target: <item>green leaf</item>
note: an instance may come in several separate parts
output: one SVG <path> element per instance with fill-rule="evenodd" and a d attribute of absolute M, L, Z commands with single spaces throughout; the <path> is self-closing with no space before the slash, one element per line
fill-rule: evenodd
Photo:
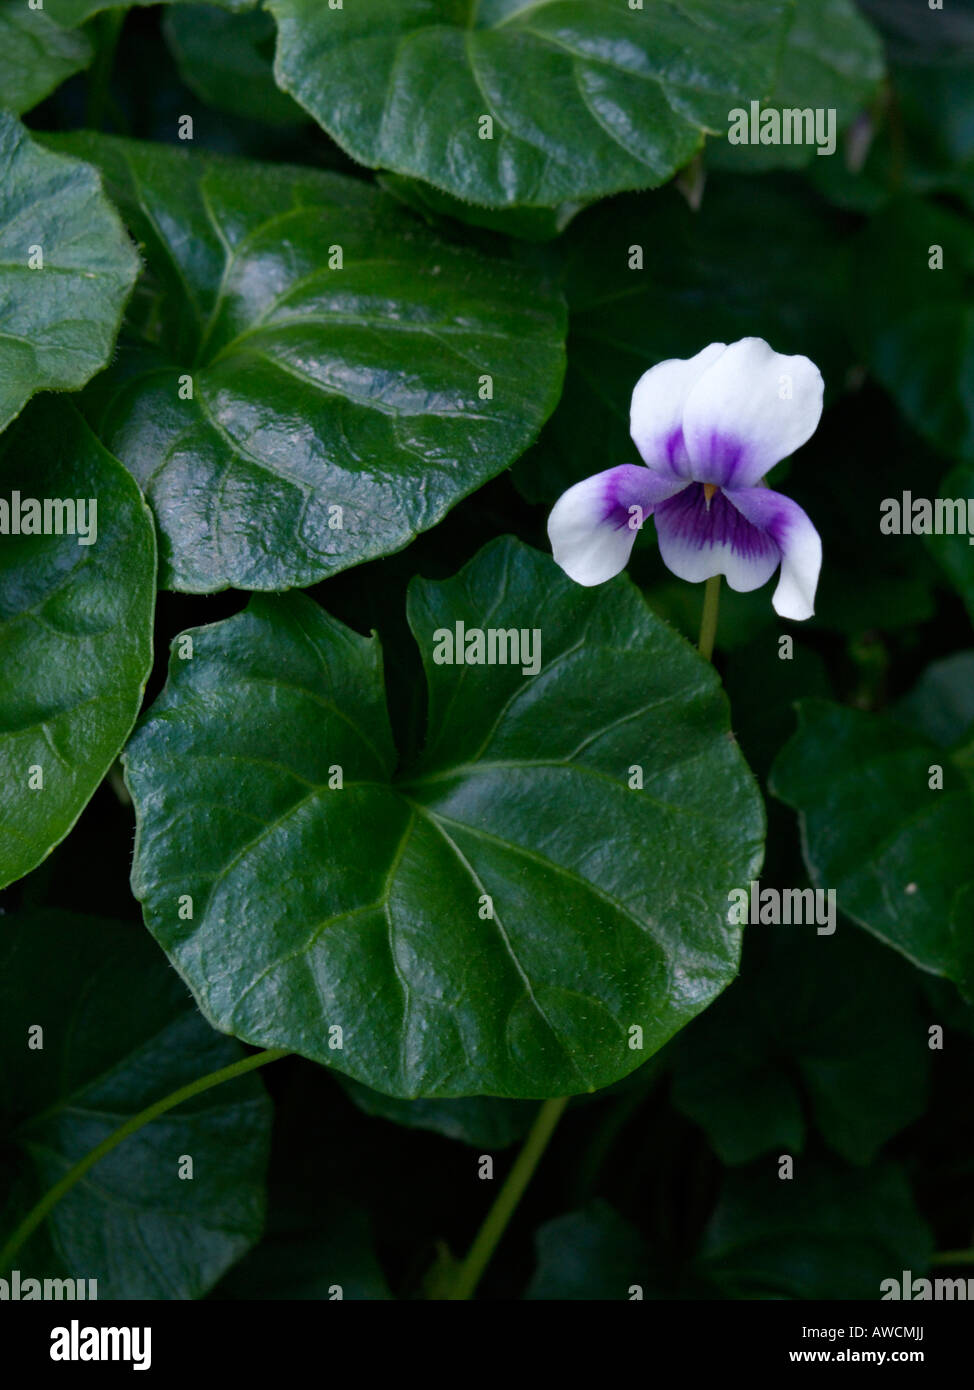
<path fill-rule="evenodd" d="M 389 1147 L 376 1139 L 375 1127 L 363 1121 L 342 1100 L 327 1075 L 318 1068 L 286 1061 L 275 1067 L 274 1141 L 267 1182 L 267 1221 L 260 1244 L 234 1266 L 210 1295 L 212 1299 L 248 1301 L 271 1300 L 387 1300 L 393 1298 L 375 1249 L 369 1210 L 376 1195 L 389 1189 Z M 419 1202 L 415 1222 L 421 1242 L 429 1239 L 429 1228 L 424 1226 L 424 1209 Z M 398 1166 L 399 1150 L 392 1159 Z"/>
<path fill-rule="evenodd" d="M 741 931 L 727 924 L 728 890 L 750 879 L 761 853 L 764 807 L 729 733 L 727 707 L 714 670 L 651 613 L 625 577 L 597 591 L 575 587 L 547 557 L 507 538 L 490 544 L 452 581 L 413 581 L 407 609 L 430 684 L 428 742 L 418 761 L 398 772 L 386 713 L 378 644 L 350 632 L 304 596 L 254 597 L 245 613 L 193 633 L 193 659 L 172 658 L 169 683 L 124 755 L 138 823 L 133 884 L 149 925 L 213 1024 L 248 1041 L 286 1046 L 389 1095 L 542 1097 L 597 1089 L 630 1073 L 727 986 L 736 969 Z M 526 678 L 520 664 L 448 665 L 434 659 L 458 621 L 470 629 L 538 629 L 543 643 L 539 675 Z M 633 764 L 644 767 L 644 789 L 628 787 Z M 179 916 L 182 895 L 191 896 L 193 917 Z"/>
<path fill-rule="evenodd" d="M 926 10 L 907 0 L 859 0 L 864 10 L 883 35 L 889 60 L 889 81 L 894 104 L 884 125 L 880 125 L 862 174 L 845 182 L 852 193 L 866 185 L 871 196 L 883 201 L 892 190 L 907 190 L 921 194 L 944 193 L 962 198 L 970 208 L 974 205 L 974 34 L 968 5 L 954 6 L 939 13 L 931 24 Z M 825 179 L 841 177 L 841 165 L 825 160 L 812 171 Z"/>
<path fill-rule="evenodd" d="M 956 653 L 932 664 L 924 671 L 913 690 L 897 703 L 894 712 L 897 719 L 914 727 L 938 745 L 949 747 L 959 741 L 974 725 L 974 651 L 969 650 Z"/>
<path fill-rule="evenodd" d="M 779 1179 L 775 1163 L 765 1161 L 759 1168 L 729 1172 L 722 1196 L 705 1237 L 697 1269 L 724 1297 L 739 1299 L 879 1299 L 883 1279 L 898 1278 L 905 1268 L 918 1274 L 926 1267 L 931 1251 L 931 1237 L 914 1204 L 905 1175 L 894 1165 L 882 1165 L 863 1171 L 799 1159 L 792 1180 Z"/>
<path fill-rule="evenodd" d="M 869 1164 L 884 1143 L 924 1111 L 929 1060 L 925 1010 L 921 1011 L 915 971 L 860 933 L 846 928 L 829 937 L 816 935 L 814 927 L 754 925 L 749 932 L 774 935 L 749 947 L 742 979 L 681 1035 L 673 1094 L 674 1105 L 703 1127 L 717 1153 L 727 1163 L 747 1162 L 766 1152 L 800 1153 L 805 1144 L 805 1100 L 818 1130 L 837 1153 L 855 1163 Z"/>
<path fill-rule="evenodd" d="M 76 390 L 109 360 L 126 300 L 138 274 L 138 259 L 113 209 L 103 195 L 98 174 L 87 165 L 38 147 L 15 117 L 0 111 L 0 295 L 3 310 L 0 331 L 0 430 L 6 427 L 36 391 L 51 388 Z"/>
<path fill-rule="evenodd" d="M 678 6 L 649 1 L 641 10 L 597 0 L 406 0 L 390 8 L 386 0 L 358 0 L 337 11 L 315 0 L 268 0 L 279 27 L 276 77 L 355 160 L 421 179 L 456 197 L 491 207 L 548 207 L 663 183 L 692 158 L 707 132 L 726 134 L 729 108 L 770 91 L 792 9 L 784 0 L 691 0 Z"/>
<path fill-rule="evenodd" d="M 799 730 L 777 758 L 770 781 L 773 792 L 799 812 L 805 861 L 814 884 L 836 889 L 838 909 L 924 969 L 954 980 L 968 991 L 974 987 L 974 951 L 963 893 L 974 884 L 970 850 L 974 828 L 974 807 L 962 751 L 948 754 L 921 735 L 889 718 L 810 699 L 799 704 Z M 930 789 L 931 767 L 943 768 L 943 789 Z"/>
<path fill-rule="evenodd" d="M 113 0 L 45 0 L 45 8 L 56 22 L 67 27 L 72 27 L 82 24 L 94 15 L 106 10 L 148 6 L 157 4 L 159 0 L 125 0 L 124 5 L 113 3 Z M 212 0 L 213 4 L 232 11 L 245 11 L 253 8 L 258 0 Z M 196 3 L 196 0 L 168 0 L 169 4 L 183 5 L 189 3 Z"/>
<path fill-rule="evenodd" d="M 571 1301 L 592 1301 L 630 1300 L 632 1286 L 638 1286 L 643 1298 L 647 1297 L 647 1285 L 653 1286 L 650 1255 L 642 1236 L 604 1200 L 597 1199 L 587 1206 L 544 1223 L 535 1234 L 537 1266 L 524 1296 L 526 1300 Z"/>
<path fill-rule="evenodd" d="M 974 621 L 974 548 L 971 535 L 931 535 L 925 538 L 927 545 L 963 600 L 973 623 Z M 967 500 L 969 518 L 974 517 L 974 466 L 961 465 L 947 473 L 935 495 L 944 498 Z"/>
<path fill-rule="evenodd" d="M 563 370 L 564 311 L 560 295 L 531 271 L 451 245 L 430 231 L 392 198 L 357 180 L 303 169 L 203 156 L 116 139 L 78 135 L 60 143 L 84 152 L 102 167 L 113 196 L 144 246 L 152 279 L 146 328 L 158 338 L 156 351 L 123 360 L 118 373 L 103 378 L 91 407 L 101 436 L 144 486 L 161 530 L 164 585 L 200 593 L 223 588 L 277 589 L 306 585 L 369 558 L 393 552 L 442 518 L 454 503 L 509 465 L 533 439 L 558 398 Z"/>
<path fill-rule="evenodd" d="M 891 205 L 872 219 L 858 240 L 850 327 L 871 371 L 893 397 L 906 418 L 922 437 L 953 457 L 974 461 L 974 398 L 970 390 L 971 367 L 974 362 L 974 296 L 970 287 L 974 266 L 974 233 L 969 220 L 946 208 L 906 198 Z M 942 250 L 942 268 L 935 268 L 936 247 Z"/>
<path fill-rule="evenodd" d="M 53 22 L 46 9 L 30 9 L 25 0 L 0 0 L 0 104 L 16 114 L 30 110 L 70 76 L 86 68 L 92 59 L 94 50 L 89 38 L 84 32 L 63 29 Z"/>
<path fill-rule="evenodd" d="M 135 721 L 152 661 L 152 629 L 155 593 L 155 541 L 150 515 L 130 475 L 101 447 L 72 407 L 47 398 L 33 406 L 0 441 L 0 527 L 10 531 L 14 516 L 33 526 L 33 513 L 52 527 L 74 524 L 75 533 L 0 535 L 0 667 L 4 674 L 0 697 L 0 784 L 5 789 L 0 824 L 0 888 L 30 871 L 64 838 L 120 751 Z"/>
<path fill-rule="evenodd" d="M 275 125 L 297 125 L 307 121 L 307 114 L 275 84 L 272 69 L 273 43 L 276 30 L 272 17 L 262 10 L 235 15 L 208 3 L 168 6 L 163 22 L 164 32 L 184 82 L 200 99 L 221 111 Z"/>
<path fill-rule="evenodd" d="M 581 209 L 583 204 L 575 202 L 561 204 L 554 208 L 518 207 L 495 209 L 465 202 L 418 180 L 390 173 L 378 175 L 378 184 L 435 225 L 444 217 L 512 237 L 535 242 L 549 241 L 558 236 Z"/>
<path fill-rule="evenodd" d="M 241 1058 L 237 1045 L 213 1033 L 197 1015 L 178 980 L 138 926 L 57 913 L 4 918 L 0 941 L 0 1051 L 6 1060 L 0 1108 L 5 1130 L 2 1161 L 13 1183 L 1 1216 L 4 1240 L 28 1207 L 79 1160 L 129 1118 L 180 1087 Z M 271 1108 L 259 1080 L 248 1077 L 212 1089 L 144 1126 L 99 1162 L 52 1210 L 44 1226 L 15 1257 L 22 1276 L 97 1279 L 99 1299 L 199 1298 L 260 1236 L 264 1205 L 264 1173 L 269 1147 Z M 185 1156 L 193 1159 L 192 1181 L 178 1175 Z"/>
<path fill-rule="evenodd" d="M 343 1076 L 341 1080 L 343 1088 L 358 1108 L 368 1115 L 381 1118 L 407 1128 L 427 1130 L 482 1149 L 498 1149 L 507 1147 L 523 1138 L 537 1114 L 537 1106 L 530 1102 L 479 1096 L 445 1100 L 425 1099 L 407 1100 L 386 1096 Z"/>
<path fill-rule="evenodd" d="M 763 108 L 808 110 L 834 113 L 834 135 L 844 130 L 874 95 L 884 72 L 882 41 L 852 0 L 797 0 L 795 14 L 789 29 L 776 85 Z M 841 145 L 830 151 L 824 144 L 820 153 L 816 142 L 796 144 L 733 144 L 724 139 L 707 145 L 707 162 L 715 167 L 757 172 L 772 169 L 801 167 L 822 158 L 842 160 Z"/>
<path fill-rule="evenodd" d="M 567 373 L 560 404 L 537 445 L 515 468 L 515 480 L 529 500 L 550 503 L 573 482 L 618 463 L 639 460 L 628 432 L 631 393 L 641 373 L 663 359 L 693 356 L 709 343 L 763 335 L 778 352 L 808 354 L 823 371 L 830 395 L 840 388 L 849 357 L 838 326 L 843 318 L 844 250 L 841 227 L 831 209 L 792 178 L 747 179 L 717 174 L 708 179 L 702 208 L 695 214 L 675 190 L 614 200 L 580 214 L 559 244 L 570 314 Z"/>
<path fill-rule="evenodd" d="M 211 1296 L 215 1299 L 252 1302 L 273 1301 L 333 1301 L 339 1288 L 342 1301 L 381 1301 L 393 1298 L 371 1243 L 370 1219 L 362 1209 L 335 1195 L 325 1222 L 309 1222 L 307 1206 L 292 1201 L 282 1213 L 270 1212 L 267 1233 L 259 1245 L 228 1273 Z"/>

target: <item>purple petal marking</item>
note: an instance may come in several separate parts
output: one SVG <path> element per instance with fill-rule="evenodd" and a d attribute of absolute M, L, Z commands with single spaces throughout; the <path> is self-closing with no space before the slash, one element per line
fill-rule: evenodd
<path fill-rule="evenodd" d="M 814 601 L 822 560 L 822 546 L 817 531 L 804 510 L 789 498 L 768 488 L 756 487 L 728 493 L 728 499 L 747 521 L 770 537 L 781 552 L 781 574 L 773 598 L 773 606 L 780 616 L 799 621 L 809 618 L 814 614 Z"/>
<path fill-rule="evenodd" d="M 691 468 L 696 481 L 730 489 L 746 465 L 746 446 L 739 440 L 713 431 L 709 437 L 705 452 Z"/>
<path fill-rule="evenodd" d="M 665 457 L 674 476 L 689 480 L 691 476 L 691 466 L 685 443 L 682 426 L 679 426 L 669 434 L 664 443 L 664 451 Z"/>
<path fill-rule="evenodd" d="M 685 480 L 655 472 L 646 466 L 622 465 L 585 479 L 571 488 L 559 498 L 549 517 L 548 530 L 554 559 L 571 578 L 584 585 L 599 584 L 619 573 L 627 562 L 640 525 L 659 504 L 687 486 Z"/>
<path fill-rule="evenodd" d="M 748 592 L 766 583 L 779 563 L 782 552 L 773 537 L 749 521 L 720 490 L 713 494 L 708 508 L 703 486 L 694 482 L 676 496 L 656 507 L 655 519 L 661 555 L 668 568 L 679 577 L 691 582 L 699 582 L 718 574 L 724 574 L 731 588 L 739 592 Z"/>
<path fill-rule="evenodd" d="M 603 499 L 604 512 L 603 521 L 617 529 L 630 527 L 631 507 L 640 507 L 644 518 L 652 514 L 656 506 L 687 486 L 686 481 L 657 473 L 645 466 L 621 465 L 597 476 L 605 480 Z"/>

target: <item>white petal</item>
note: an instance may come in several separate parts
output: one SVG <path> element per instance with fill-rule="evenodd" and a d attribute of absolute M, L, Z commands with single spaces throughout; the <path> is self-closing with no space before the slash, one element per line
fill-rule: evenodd
<path fill-rule="evenodd" d="M 567 490 L 555 504 L 547 522 L 554 560 L 577 583 L 587 586 L 600 584 L 620 573 L 628 561 L 641 521 L 651 514 L 657 503 L 672 496 L 687 485 L 682 479 L 662 476 L 643 466 L 622 465 L 585 479 Z"/>
<path fill-rule="evenodd" d="M 820 370 L 806 357 L 777 354 L 760 338 L 747 338 L 729 346 L 696 383 L 686 400 L 683 415 L 683 436 L 691 463 L 691 475 L 695 480 L 733 489 L 753 487 L 773 465 L 788 456 L 812 435 L 821 417 L 824 385 Z"/>
<path fill-rule="evenodd" d="M 815 595 L 822 561 L 822 547 L 819 535 L 805 511 L 789 498 L 766 487 L 728 492 L 728 500 L 755 526 L 766 532 L 777 543 L 782 555 L 779 581 L 772 600 L 775 610 L 781 617 L 801 621 L 813 616 Z"/>
<path fill-rule="evenodd" d="M 689 478 L 689 460 L 683 444 L 682 425 L 684 405 L 691 390 L 703 372 L 713 365 L 725 350 L 725 344 L 713 343 L 690 359 L 667 359 L 642 374 L 633 391 L 630 413 L 631 436 L 644 462 L 651 468 Z"/>

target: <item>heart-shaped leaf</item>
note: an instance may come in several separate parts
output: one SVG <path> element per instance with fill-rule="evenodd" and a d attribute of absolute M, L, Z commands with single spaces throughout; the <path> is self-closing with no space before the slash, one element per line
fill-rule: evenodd
<path fill-rule="evenodd" d="M 137 926 L 57 913 L 4 918 L 0 941 L 0 1052 L 6 1060 L 0 1114 L 4 1127 L 5 1202 L 0 1210 L 1 1244 L 36 1199 L 128 1119 L 176 1089 L 242 1058 L 241 1049 L 206 1026 L 156 949 Z M 265 1176 L 272 1110 L 259 1080 L 246 1076 L 202 1094 L 139 1129 L 101 1161 L 53 1208 L 43 1227 L 15 1257 L 22 1277 L 96 1279 L 99 1299 L 187 1299 L 201 1296 L 261 1236 Z"/>
<path fill-rule="evenodd" d="M 0 105 L 17 114 L 30 110 L 70 76 L 87 67 L 95 51 L 89 38 L 83 31 L 63 29 L 51 19 L 46 10 L 30 8 L 24 0 L 0 0 Z"/>
<path fill-rule="evenodd" d="M 444 242 L 392 198 L 357 180 L 301 169 L 208 157 L 115 139 L 79 135 L 62 143 L 89 156 L 103 168 L 113 197 L 144 244 L 151 275 L 144 314 L 158 347 L 141 360 L 134 354 L 102 382 L 92 412 L 102 438 L 144 486 L 162 532 L 163 584 L 183 590 L 277 589 L 306 585 L 371 557 L 393 552 L 440 519 L 455 502 L 512 463 L 535 436 L 557 400 L 563 372 L 564 311 L 560 295 L 531 272 Z"/>
<path fill-rule="evenodd" d="M 249 1041 L 287 1046 L 390 1095 L 535 1097 L 596 1089 L 632 1072 L 727 985 L 736 971 L 740 932 L 727 923 L 728 891 L 750 879 L 761 854 L 764 806 L 729 732 L 726 704 L 713 669 L 652 613 L 625 577 L 598 591 L 575 587 L 548 558 L 510 539 L 491 543 L 453 581 L 413 583 L 408 610 L 429 683 L 429 738 L 420 759 L 397 773 L 376 644 L 346 629 L 305 596 L 255 597 L 244 613 L 176 640 L 168 685 L 128 747 L 125 763 L 139 821 L 133 883 L 149 925 L 214 1025 Z M 462 664 L 444 663 L 460 622 Z"/>
<path fill-rule="evenodd" d="M 799 812 L 806 864 L 816 886 L 836 889 L 838 909 L 925 969 L 952 979 L 969 993 L 974 987 L 974 935 L 969 910 L 974 877 L 970 853 L 974 827 L 970 746 L 948 753 L 923 736 L 889 718 L 810 699 L 799 704 L 799 729 L 775 762 L 770 783 L 775 794 Z"/>
<path fill-rule="evenodd" d="M 46 388 L 75 389 L 83 385 L 110 357 L 126 300 L 138 273 L 138 258 L 116 214 L 103 195 L 98 175 L 88 165 L 38 147 L 15 117 L 0 110 L 0 309 L 0 429 L 4 428 L 35 392 Z"/>
<path fill-rule="evenodd" d="M 405 0 L 358 0 L 336 9 L 318 0 L 268 0 L 279 27 L 277 79 L 358 162 L 419 178 L 465 200 L 494 207 L 522 205 L 545 207 L 663 183 L 692 158 L 708 132 L 727 134 L 729 109 L 770 92 L 792 10 L 787 0 L 694 0 L 678 5 L 651 2 L 639 8 L 597 0 Z"/>
<path fill-rule="evenodd" d="M 74 409 L 49 397 L 33 406 L 0 440 L 0 780 L 0 888 L 33 869 L 68 832 L 118 754 L 134 723 L 151 666 L 156 557 L 153 524 L 139 491 L 125 469 L 102 448 Z"/>

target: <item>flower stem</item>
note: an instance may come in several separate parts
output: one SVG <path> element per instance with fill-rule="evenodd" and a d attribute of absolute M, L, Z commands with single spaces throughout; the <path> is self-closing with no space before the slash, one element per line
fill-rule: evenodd
<path fill-rule="evenodd" d="M 461 1265 L 447 1297 L 454 1301 L 470 1299 L 504 1232 L 512 1215 L 532 1176 L 567 1103 L 568 1097 L 548 1099 L 543 1103 L 511 1170 Z"/>
<path fill-rule="evenodd" d="M 0 1253 L 0 1270 L 5 1270 L 17 1252 L 60 1200 L 86 1173 L 119 1144 L 148 1123 L 192 1097 L 288 1055 L 286 1049 L 270 1049 L 248 1056 L 226 1067 L 208 1074 L 180 1088 L 130 1118 L 78 1161 L 56 1184 L 49 1189 L 18 1226 Z"/>
<path fill-rule="evenodd" d="M 698 645 L 699 652 L 708 661 L 712 660 L 712 656 L 717 627 L 721 577 L 719 573 L 706 581 L 702 617 Z"/>

